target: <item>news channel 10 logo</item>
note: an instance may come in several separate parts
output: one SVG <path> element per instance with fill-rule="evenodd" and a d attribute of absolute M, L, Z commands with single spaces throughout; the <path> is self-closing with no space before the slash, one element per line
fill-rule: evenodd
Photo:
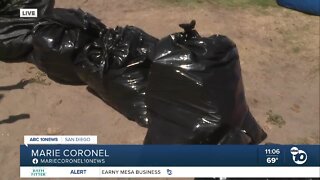
<path fill-rule="evenodd" d="M 304 164 L 307 160 L 308 157 L 306 152 L 302 150 L 297 148 L 298 147 L 292 147 L 290 150 L 290 152 L 292 155 L 293 162 L 299 165 L 300 165 Z"/>

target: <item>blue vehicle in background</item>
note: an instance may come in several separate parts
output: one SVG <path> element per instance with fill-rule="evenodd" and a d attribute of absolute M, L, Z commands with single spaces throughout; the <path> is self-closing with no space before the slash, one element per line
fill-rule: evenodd
<path fill-rule="evenodd" d="M 277 0 L 278 5 L 291 9 L 292 9 L 303 12 L 309 14 L 320 16 L 320 0 Z"/>

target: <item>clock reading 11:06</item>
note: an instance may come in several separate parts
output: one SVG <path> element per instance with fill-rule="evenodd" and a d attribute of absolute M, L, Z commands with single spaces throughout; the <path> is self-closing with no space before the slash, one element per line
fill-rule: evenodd
<path fill-rule="evenodd" d="M 281 149 L 274 149 L 270 148 L 272 149 L 265 149 L 265 154 L 268 155 L 279 155 L 281 153 L 280 150 Z"/>

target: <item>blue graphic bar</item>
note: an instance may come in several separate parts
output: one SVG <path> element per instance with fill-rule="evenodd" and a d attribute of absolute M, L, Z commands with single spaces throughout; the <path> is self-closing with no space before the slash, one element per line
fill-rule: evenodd
<path fill-rule="evenodd" d="M 320 151 L 320 145 L 27 145 L 20 145 L 20 166 L 109 166 L 111 167 L 120 166 L 181 166 L 236 166 L 320 166 L 320 161 L 319 157 Z"/>

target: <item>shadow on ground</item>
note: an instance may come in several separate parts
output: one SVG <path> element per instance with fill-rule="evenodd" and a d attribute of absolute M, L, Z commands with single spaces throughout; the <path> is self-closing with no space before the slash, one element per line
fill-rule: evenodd
<path fill-rule="evenodd" d="M 0 121 L 0 125 L 3 124 L 8 124 L 13 123 L 19 120 L 29 119 L 30 118 L 30 114 L 29 114 L 23 113 L 25 114 L 13 115 L 9 116 L 8 118 Z"/>
<path fill-rule="evenodd" d="M 0 91 L 6 91 L 18 89 L 24 89 L 25 86 L 30 83 L 33 83 L 34 81 L 33 79 L 25 80 L 24 79 L 20 80 L 17 84 L 6 86 L 0 86 Z M 0 98 L 1 100 L 1 95 Z"/>

